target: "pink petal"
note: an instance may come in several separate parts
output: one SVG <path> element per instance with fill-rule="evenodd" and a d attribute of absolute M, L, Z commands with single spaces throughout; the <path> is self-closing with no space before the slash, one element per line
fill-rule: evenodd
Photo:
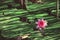
<path fill-rule="evenodd" d="M 40 19 L 37 20 L 40 21 Z"/>
<path fill-rule="evenodd" d="M 37 25 L 37 28 L 39 28 L 39 25 Z"/>
<path fill-rule="evenodd" d="M 38 22 L 35 23 L 38 24 Z"/>

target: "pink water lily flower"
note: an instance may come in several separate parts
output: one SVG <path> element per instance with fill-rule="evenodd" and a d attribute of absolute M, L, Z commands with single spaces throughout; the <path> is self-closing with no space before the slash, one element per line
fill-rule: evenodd
<path fill-rule="evenodd" d="M 42 20 L 38 19 L 37 23 L 36 21 L 37 27 L 38 28 L 45 28 L 47 25 L 47 21 L 43 19 Z"/>

